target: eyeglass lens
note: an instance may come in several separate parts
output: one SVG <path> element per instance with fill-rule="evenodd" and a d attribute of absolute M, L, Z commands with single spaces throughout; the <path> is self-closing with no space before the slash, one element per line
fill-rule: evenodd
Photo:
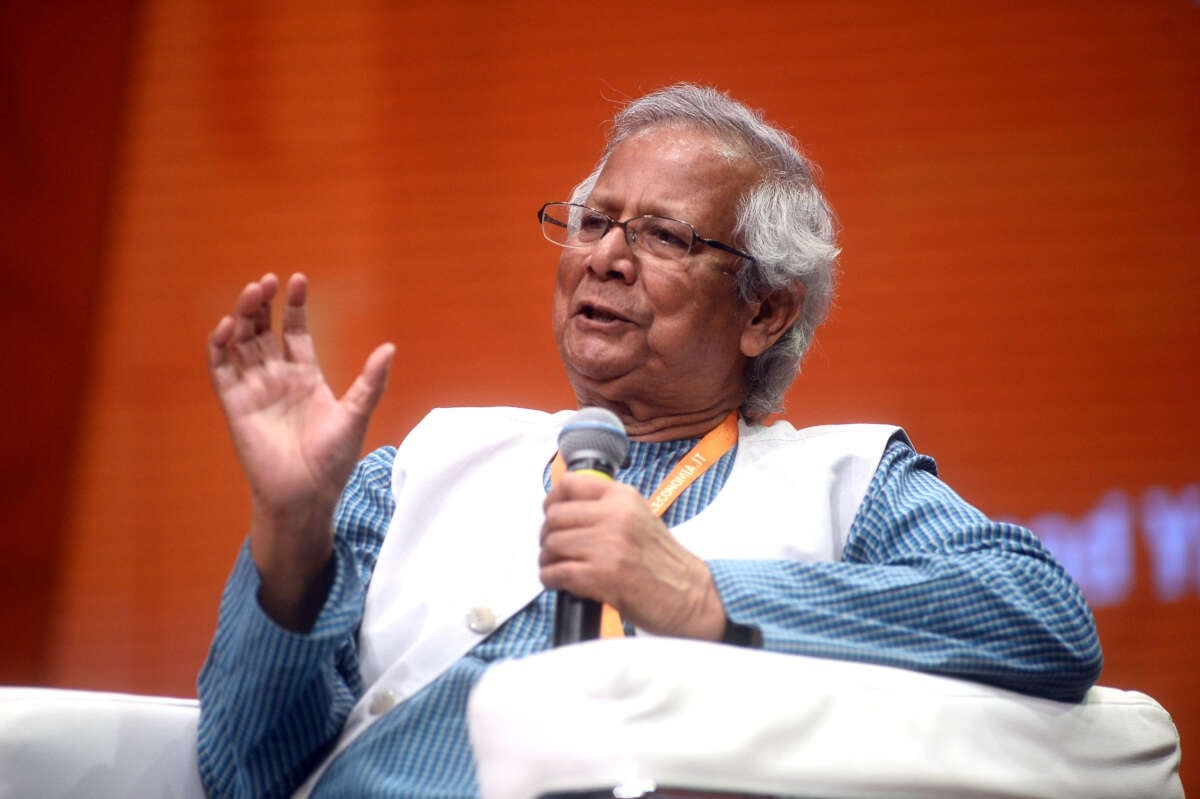
<path fill-rule="evenodd" d="M 652 215 L 639 216 L 621 223 L 598 211 L 580 205 L 565 203 L 552 203 L 545 206 L 541 214 L 543 235 L 551 241 L 564 247 L 586 247 L 598 241 L 615 225 L 622 226 L 630 247 L 640 247 L 657 257 L 668 259 L 679 259 L 689 254 L 692 248 L 695 234 L 690 225 L 681 221 Z"/>

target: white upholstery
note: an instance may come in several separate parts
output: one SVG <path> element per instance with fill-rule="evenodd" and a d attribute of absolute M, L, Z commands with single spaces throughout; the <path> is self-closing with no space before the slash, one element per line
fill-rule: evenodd
<path fill-rule="evenodd" d="M 1080 706 L 1033 699 L 981 685 L 881 667 L 757 652 L 732 647 L 664 639 L 636 638 L 581 644 L 498 665 L 487 672 L 471 699 L 470 721 L 484 799 L 530 799 L 544 792 L 647 784 L 824 799 L 986 797 L 1069 799 L 1181 799 L 1178 736 L 1165 710 L 1144 694 L 1096 687 Z M 0 688 L 0 799 L 202 799 L 195 750 L 198 707 L 194 700 L 48 689 Z"/>
<path fill-rule="evenodd" d="M 989 797 L 1056 799 L 1181 799 L 1178 736 L 1168 713 L 1150 697 L 1136 692 L 1095 687 L 1080 705 L 1035 699 L 983 685 L 877 666 L 776 654 L 714 644 L 644 637 L 578 644 L 495 666 L 486 673 L 470 700 L 469 717 L 483 799 L 530 799 L 544 793 L 625 787 L 624 795 L 636 796 L 643 785 L 827 799 Z"/>
<path fill-rule="evenodd" d="M 65 690 L 29 688 L 0 688 L 0 799 L 204 799 L 197 769 L 196 750 L 197 702 L 191 700 Z"/>

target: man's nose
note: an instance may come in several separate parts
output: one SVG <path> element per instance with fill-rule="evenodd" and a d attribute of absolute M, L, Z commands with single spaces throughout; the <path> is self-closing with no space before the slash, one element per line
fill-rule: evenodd
<path fill-rule="evenodd" d="M 635 253 L 629 241 L 626 229 L 619 225 L 613 224 L 600 239 L 593 244 L 589 264 L 589 269 L 601 279 L 620 279 L 627 283 L 632 283 L 636 277 Z"/>

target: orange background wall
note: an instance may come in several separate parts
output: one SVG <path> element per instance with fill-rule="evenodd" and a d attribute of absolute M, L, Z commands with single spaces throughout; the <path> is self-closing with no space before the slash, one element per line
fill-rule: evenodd
<path fill-rule="evenodd" d="M 824 171 L 825 187 L 844 224 L 843 274 L 836 308 L 788 401 L 792 422 L 898 421 L 938 463 L 949 482 L 988 513 L 1031 521 L 1053 512 L 1082 531 L 1103 503 L 1120 496 L 1133 522 L 1131 591 L 1096 608 L 1107 659 L 1102 683 L 1150 692 L 1175 715 L 1186 748 L 1200 737 L 1200 528 L 1183 548 L 1184 591 L 1156 596 L 1144 514 L 1156 488 L 1182 508 L 1200 484 L 1200 263 L 1200 5 L 1195 2 L 853 3 L 659 2 L 641 9 L 540 2 L 444 4 L 437 9 L 390 3 L 216 3 L 180 2 L 0 5 L 0 225 L 4 446 L 1 681 L 190 695 L 212 631 L 220 589 L 244 531 L 248 503 L 203 366 L 203 339 L 245 281 L 268 270 L 310 274 L 319 348 L 332 384 L 344 388 L 373 344 L 387 338 L 401 347 L 391 385 L 367 444 L 391 443 L 435 404 L 570 405 L 550 338 L 548 303 L 556 253 L 538 237 L 533 212 L 545 200 L 563 198 L 594 161 L 615 101 L 685 78 L 725 88 L 795 133 Z M 1121 552 L 1086 551 L 1090 570 L 1103 572 Z"/>

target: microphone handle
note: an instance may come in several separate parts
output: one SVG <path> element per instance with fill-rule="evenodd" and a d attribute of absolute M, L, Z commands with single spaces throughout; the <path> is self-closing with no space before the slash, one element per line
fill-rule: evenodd
<path fill-rule="evenodd" d="M 556 592 L 553 643 L 555 647 L 599 638 L 602 610 L 601 604 L 595 600 L 580 598 L 564 590 L 560 590 Z"/>
<path fill-rule="evenodd" d="M 600 638 L 602 606 L 598 601 L 578 597 L 564 590 L 557 590 L 554 617 L 553 647 Z M 616 466 L 604 458 L 586 457 L 573 459 L 568 465 L 568 470 L 588 472 L 612 480 L 616 470 Z"/>

